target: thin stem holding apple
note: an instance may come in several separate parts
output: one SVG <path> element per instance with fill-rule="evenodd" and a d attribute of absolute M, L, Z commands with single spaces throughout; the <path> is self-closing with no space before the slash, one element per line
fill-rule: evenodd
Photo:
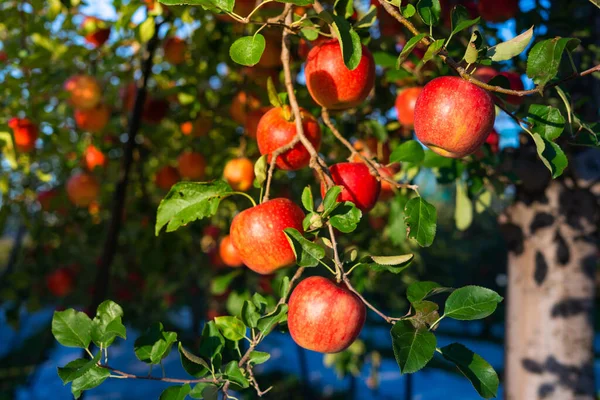
<path fill-rule="evenodd" d="M 297 134 L 290 142 L 285 145 L 280 147 L 270 154 L 271 159 L 268 171 L 265 189 L 265 193 L 263 197 L 262 202 L 263 203 L 269 200 L 271 183 L 275 168 L 277 158 L 281 155 L 287 151 L 291 149 L 299 142 L 300 138 Z"/>

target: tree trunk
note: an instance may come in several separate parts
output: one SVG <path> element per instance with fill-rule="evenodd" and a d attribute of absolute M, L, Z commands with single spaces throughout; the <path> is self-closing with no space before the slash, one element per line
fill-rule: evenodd
<path fill-rule="evenodd" d="M 532 173 L 532 183 L 538 178 L 537 194 L 520 199 L 504 213 L 502 228 L 509 250 L 506 332 L 506 365 L 505 384 L 507 400 L 595 400 L 593 357 L 594 328 L 592 321 L 595 290 L 595 274 L 598 252 L 595 234 L 598 228 L 598 199 L 592 192 L 573 185 L 574 180 L 544 182 L 537 173 Z"/>

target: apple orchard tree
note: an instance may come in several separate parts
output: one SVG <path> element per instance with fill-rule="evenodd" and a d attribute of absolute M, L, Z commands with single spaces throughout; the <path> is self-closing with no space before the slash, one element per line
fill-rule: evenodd
<path fill-rule="evenodd" d="M 599 70 L 597 48 L 578 38 L 548 36 L 556 10 L 545 4 L 523 14 L 516 0 L 353 2 L 214 0 L 114 1 L 118 19 L 110 22 L 81 15 L 79 1 L 31 1 L 0 4 L 0 70 L 4 116 L 2 120 L 2 221 L 11 211 L 23 220 L 18 239 L 27 231 L 33 243 L 20 254 L 10 254 L 1 299 L 11 301 L 9 320 L 16 322 L 18 306 L 24 303 L 32 310 L 43 300 L 61 304 L 52 321 L 52 335 L 62 346 L 82 348 L 82 356 L 57 369 L 59 376 L 76 397 L 112 378 L 171 382 L 160 399 L 233 398 L 251 390 L 259 397 L 278 388 L 263 386 L 253 367 L 269 361 L 270 354 L 261 350 L 261 342 L 275 330 L 287 332 L 300 347 L 321 353 L 343 373 L 358 370 L 365 358 L 364 343 L 358 338 L 366 321 L 378 320 L 389 326 L 394 357 L 402 374 L 416 373 L 437 357 L 454 364 L 483 399 L 496 397 L 500 378 L 488 362 L 459 342 L 438 347 L 435 330 L 448 319 L 467 321 L 489 318 L 503 298 L 478 282 L 456 288 L 406 275 L 404 297 L 397 293 L 375 296 L 377 276 L 410 274 L 410 264 L 420 264 L 419 247 L 431 247 L 436 235 L 439 211 L 414 181 L 420 172 L 433 171 L 440 184 L 456 184 L 456 201 L 452 211 L 458 230 L 465 230 L 497 201 L 508 202 L 507 190 L 528 182 L 542 192 L 555 183 L 579 185 L 568 162 L 583 146 L 598 147 L 597 109 L 586 119 L 581 95 L 572 101 L 568 87 L 591 80 Z M 146 331 L 135 341 L 135 355 L 152 369 L 176 347 L 189 379 L 135 375 L 111 367 L 110 346 L 127 335 L 124 321 Z M 514 399 L 534 399 L 545 386 L 548 398 L 593 398 L 593 383 L 577 380 L 588 373 L 584 367 L 575 371 L 577 383 L 569 386 L 552 381 L 525 382 L 521 391 L 507 383 Z M 511 155 L 500 151 L 494 121 L 501 113 L 521 128 L 521 150 L 535 156 L 525 171 L 511 168 Z M 179 335 L 158 321 L 174 303 L 191 305 L 195 326 L 208 319 L 196 336 Z M 518 17 L 518 36 L 503 42 L 494 24 Z M 587 214 L 577 216 L 581 235 L 592 235 L 598 203 Z M 580 272 L 573 287 L 593 300 L 593 290 Z M 540 287 L 550 272 L 539 270 L 539 256 L 533 276 Z M 591 3 L 574 1 L 589 15 L 600 13 Z M 536 86 L 526 91 L 520 78 L 524 72 Z M 227 303 L 208 310 L 198 310 L 198 303 Z M 524 324 L 544 319 L 533 310 Z M 592 331 L 580 339 L 591 348 Z M 508 310 L 517 319 L 520 304 Z M 576 254 L 594 252 L 592 244 Z M 395 105 L 397 121 L 387 112 Z M 85 305 L 84 312 L 66 306 Z"/>

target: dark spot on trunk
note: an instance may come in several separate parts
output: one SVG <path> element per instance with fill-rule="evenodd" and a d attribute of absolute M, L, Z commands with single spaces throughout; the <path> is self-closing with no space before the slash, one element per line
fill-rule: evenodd
<path fill-rule="evenodd" d="M 554 318 L 566 318 L 574 316 L 582 313 L 586 313 L 590 310 L 592 305 L 589 299 L 568 298 L 562 300 L 554 305 L 551 310 L 551 316 Z"/>
<path fill-rule="evenodd" d="M 538 230 L 552 225 L 555 219 L 551 214 L 544 212 L 539 212 L 535 214 L 530 226 L 530 231 L 532 235 Z"/>
<path fill-rule="evenodd" d="M 566 222 L 575 229 L 582 230 L 583 228 L 581 221 L 582 219 L 589 220 L 595 220 L 597 205 L 595 196 L 587 190 L 581 189 L 576 190 L 565 190 L 561 191 L 559 199 L 560 213 L 566 217 Z"/>
<path fill-rule="evenodd" d="M 594 255 L 592 255 L 585 257 L 581 262 L 581 267 L 583 272 L 589 279 L 593 280 L 595 279 L 596 271 L 598 267 L 598 257 Z"/>
<path fill-rule="evenodd" d="M 553 385 L 549 383 L 545 383 L 541 385 L 540 385 L 538 389 L 538 396 L 541 398 L 545 398 L 551 395 L 554 391 L 554 385 Z"/>
<path fill-rule="evenodd" d="M 531 373 L 536 374 L 542 374 L 544 370 L 543 365 L 534 360 L 528 358 L 524 358 L 523 360 L 522 358 L 522 365 L 524 369 Z"/>
<path fill-rule="evenodd" d="M 512 252 L 518 255 L 523 253 L 524 248 L 523 245 L 524 237 L 522 229 L 518 226 L 511 223 L 500 225 L 500 229 L 506 243 L 507 248 L 509 252 Z"/>
<path fill-rule="evenodd" d="M 550 355 L 546 360 L 545 371 L 557 376 L 557 384 L 572 391 L 574 395 L 586 395 L 592 398 L 594 397 L 594 390 L 593 367 L 592 363 L 585 363 L 580 366 L 565 364 L 560 363 L 557 359 Z"/>
<path fill-rule="evenodd" d="M 554 239 L 557 245 L 556 255 L 558 263 L 561 265 L 565 265 L 569 263 L 570 257 L 570 251 L 567 243 L 563 236 L 561 235 L 560 230 L 557 230 L 556 234 Z"/>
<path fill-rule="evenodd" d="M 544 256 L 541 252 L 537 251 L 535 258 L 535 264 L 534 279 L 538 286 L 542 285 L 547 276 L 548 270 L 548 265 Z"/>

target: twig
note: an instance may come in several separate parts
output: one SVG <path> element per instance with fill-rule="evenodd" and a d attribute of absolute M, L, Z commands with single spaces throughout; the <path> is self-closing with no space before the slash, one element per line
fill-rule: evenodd
<path fill-rule="evenodd" d="M 352 285 L 348 277 L 345 274 L 343 277 L 343 281 L 346 285 L 349 290 L 351 291 L 369 308 L 382 318 L 388 323 L 393 324 L 398 320 L 402 318 L 393 318 L 386 315 L 370 303 L 363 297 L 361 293 L 356 290 Z"/>
<path fill-rule="evenodd" d="M 156 377 L 147 375 L 141 376 L 128 373 L 121 371 L 104 364 L 98 364 L 99 367 L 107 369 L 112 372 L 124 378 L 133 379 L 143 380 L 160 381 L 165 382 L 186 384 L 199 383 L 213 383 L 217 384 L 225 381 L 221 379 L 202 378 L 200 379 L 184 379 L 161 377 Z"/>
<path fill-rule="evenodd" d="M 342 281 L 344 273 L 343 266 L 339 257 L 339 253 L 338 252 L 336 239 L 334 230 L 332 225 L 328 222 L 327 224 L 332 245 L 334 254 L 334 262 L 336 269 L 336 280 L 338 284 Z"/>
<path fill-rule="evenodd" d="M 270 154 L 271 158 L 265 189 L 265 195 L 263 196 L 262 203 L 263 203 L 269 200 L 270 190 L 272 178 L 273 176 L 277 158 L 281 155 L 287 151 L 292 149 L 299 141 L 300 139 L 297 134 L 290 142 L 283 146 L 277 149 Z"/>

